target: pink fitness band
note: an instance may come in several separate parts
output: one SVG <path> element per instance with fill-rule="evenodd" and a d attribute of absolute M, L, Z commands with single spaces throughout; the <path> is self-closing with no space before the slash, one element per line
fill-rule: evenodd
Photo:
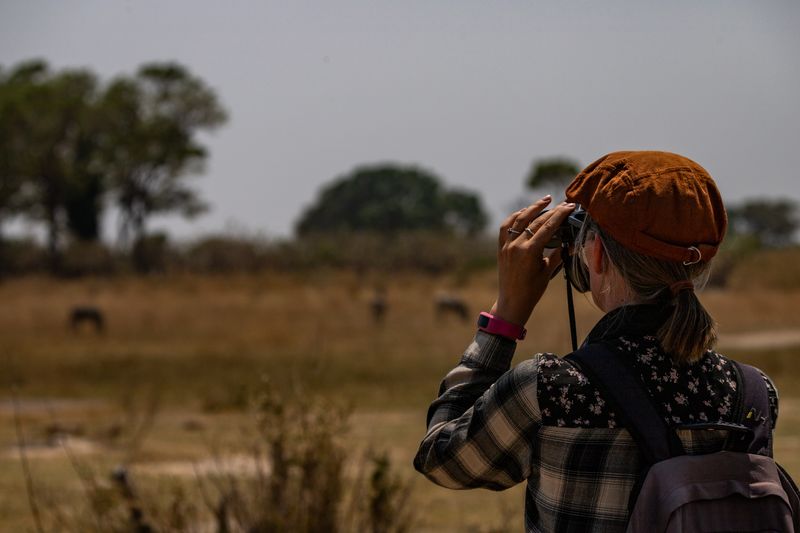
<path fill-rule="evenodd" d="M 527 332 L 525 328 L 521 326 L 507 322 L 487 312 L 481 312 L 478 318 L 477 324 L 479 329 L 485 332 L 502 336 L 514 340 L 523 340 Z"/>

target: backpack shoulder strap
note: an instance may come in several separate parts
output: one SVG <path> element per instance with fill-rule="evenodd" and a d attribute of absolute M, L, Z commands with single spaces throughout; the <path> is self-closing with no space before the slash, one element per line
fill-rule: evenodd
<path fill-rule="evenodd" d="M 744 409 L 742 413 L 742 423 L 752 431 L 752 439 L 749 443 L 743 442 L 743 449 L 750 453 L 772 456 L 772 436 L 768 389 L 761 373 L 754 367 L 731 360 L 739 376 L 739 386 L 742 387 L 741 396 Z"/>
<path fill-rule="evenodd" d="M 669 426 L 656 410 L 648 393 L 641 380 L 621 358 L 607 346 L 599 343 L 585 345 L 565 358 L 576 365 L 601 391 L 607 400 L 622 419 L 626 428 L 637 443 L 647 465 L 651 465 L 674 456 L 685 454 L 681 441 L 675 431 Z"/>

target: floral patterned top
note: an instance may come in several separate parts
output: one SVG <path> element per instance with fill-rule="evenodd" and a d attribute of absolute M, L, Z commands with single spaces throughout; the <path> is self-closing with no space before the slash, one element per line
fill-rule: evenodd
<path fill-rule="evenodd" d="M 636 306 L 621 310 L 622 315 L 613 313 L 606 316 L 594 329 L 587 339 L 587 343 L 602 339 L 611 348 L 620 352 L 629 361 L 644 383 L 658 410 L 670 426 L 723 422 L 730 423 L 739 422 L 732 418 L 737 389 L 737 384 L 732 363 L 727 357 L 710 350 L 698 361 L 690 365 L 678 365 L 662 350 L 656 337 L 650 334 L 638 335 L 636 330 L 653 330 L 652 324 L 659 321 L 661 313 L 658 308 L 647 306 Z M 569 362 L 552 354 L 540 354 L 538 397 L 543 424 L 559 427 L 598 427 L 617 428 L 619 423 L 616 415 L 607 405 L 600 390 L 588 381 L 584 375 Z M 777 419 L 777 392 L 771 380 L 764 374 L 769 393 L 773 428 Z M 630 324 L 634 315 L 637 323 Z"/>

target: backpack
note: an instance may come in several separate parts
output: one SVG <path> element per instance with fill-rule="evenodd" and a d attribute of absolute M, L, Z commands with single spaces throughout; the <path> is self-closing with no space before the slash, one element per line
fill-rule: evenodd
<path fill-rule="evenodd" d="M 728 436 L 723 451 L 704 455 L 687 455 L 677 434 L 657 412 L 643 383 L 624 359 L 613 350 L 601 344 L 590 344 L 567 356 L 604 394 L 638 445 L 643 458 L 643 469 L 631 493 L 629 504 L 630 515 L 627 529 L 629 533 L 650 532 L 800 532 L 800 492 L 792 479 L 772 458 L 772 436 L 767 387 L 758 369 L 732 361 L 739 389 L 737 411 L 740 424 L 718 423 L 681 426 L 680 429 L 726 429 Z"/>

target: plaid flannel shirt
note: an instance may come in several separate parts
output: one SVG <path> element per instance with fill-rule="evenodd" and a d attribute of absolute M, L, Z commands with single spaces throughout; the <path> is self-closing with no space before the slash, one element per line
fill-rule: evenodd
<path fill-rule="evenodd" d="M 606 405 L 601 393 L 570 363 L 551 354 L 539 354 L 509 370 L 517 343 L 479 330 L 456 368 L 449 372 L 441 384 L 439 397 L 429 406 L 428 429 L 414 461 L 415 468 L 435 483 L 452 489 L 483 488 L 502 490 L 527 480 L 525 511 L 526 532 L 625 532 L 630 494 L 643 465 L 637 445 Z M 730 421 L 736 385 L 731 379 L 728 359 L 709 351 L 702 366 L 698 363 L 678 371 L 689 376 L 676 375 L 675 365 L 661 352 L 653 333 L 663 315 L 648 306 L 633 306 L 604 316 L 587 338 L 587 342 L 602 341 L 630 354 L 640 368 L 653 397 L 670 399 L 659 406 L 667 420 L 675 425 L 709 420 Z M 677 430 L 688 454 L 711 453 L 724 446 L 725 431 Z M 777 415 L 777 391 L 767 377 L 774 426 Z"/>

